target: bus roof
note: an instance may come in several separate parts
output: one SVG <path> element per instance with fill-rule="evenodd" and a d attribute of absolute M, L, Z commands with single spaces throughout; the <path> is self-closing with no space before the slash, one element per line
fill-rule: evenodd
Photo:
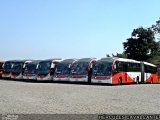
<path fill-rule="evenodd" d="M 11 63 L 22 62 L 26 62 L 22 60 L 7 60 L 9 61 L 5 61 L 4 65 L 6 63 Z"/>
<path fill-rule="evenodd" d="M 105 57 L 107 58 L 102 58 L 99 60 L 98 61 L 112 62 L 116 60 L 119 61 L 129 62 L 140 63 L 140 61 L 138 61 L 130 59 L 123 58 L 113 57 Z"/>
<path fill-rule="evenodd" d="M 59 62 L 63 60 L 60 58 L 54 58 L 52 59 L 48 59 L 40 61 L 41 62 Z"/>
<path fill-rule="evenodd" d="M 156 65 L 146 62 L 143 63 L 146 65 L 148 65 L 154 67 L 158 67 Z"/>
<path fill-rule="evenodd" d="M 29 61 L 33 61 L 31 60 L 9 60 L 4 62 L 22 62 Z"/>
<path fill-rule="evenodd" d="M 63 63 L 74 63 L 72 62 L 77 61 L 77 59 L 66 59 L 60 62 Z"/>
<path fill-rule="evenodd" d="M 105 57 L 107 58 L 102 58 L 96 62 L 103 61 L 108 62 L 112 62 L 116 60 L 120 61 L 129 62 L 137 63 L 141 63 L 141 61 L 137 61 L 132 59 L 121 58 L 115 57 Z M 156 65 L 146 62 L 144 62 L 144 64 L 155 67 L 158 67 Z"/>
<path fill-rule="evenodd" d="M 43 60 L 35 60 L 29 63 L 30 64 L 37 64 Z"/>
<path fill-rule="evenodd" d="M 131 59 L 121 58 L 116 59 L 119 61 L 130 62 L 136 63 L 140 63 L 140 61 L 138 61 Z"/>
<path fill-rule="evenodd" d="M 79 62 L 90 62 L 94 60 L 96 60 L 96 58 L 81 58 L 83 59 L 78 59 Z"/>
<path fill-rule="evenodd" d="M 107 58 L 102 58 L 99 60 L 98 61 L 111 62 L 112 62 L 117 58 L 111 57 L 105 57 Z"/>

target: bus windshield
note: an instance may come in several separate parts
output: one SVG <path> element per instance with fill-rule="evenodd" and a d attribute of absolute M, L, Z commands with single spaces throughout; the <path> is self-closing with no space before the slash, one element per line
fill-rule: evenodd
<path fill-rule="evenodd" d="M 40 62 L 38 68 L 38 74 L 48 74 L 50 72 L 51 66 L 51 62 Z"/>
<path fill-rule="evenodd" d="M 36 69 L 37 65 L 35 64 L 27 64 L 24 70 L 24 73 L 29 73 L 33 74 L 36 73 Z"/>
<path fill-rule="evenodd" d="M 55 73 L 58 74 L 70 74 L 70 72 L 69 63 L 60 63 L 56 65 L 56 68 Z"/>
<path fill-rule="evenodd" d="M 3 71 L 4 70 L 6 72 L 11 72 L 12 64 L 11 62 L 6 62 L 4 65 Z"/>
<path fill-rule="evenodd" d="M 107 62 L 97 62 L 97 63 L 93 65 L 93 75 L 95 75 L 106 76 L 110 74 L 112 69 L 112 64 Z"/>
<path fill-rule="evenodd" d="M 23 63 L 19 62 L 18 62 L 14 64 L 13 67 L 12 72 L 18 73 L 22 72 Z"/>
<path fill-rule="evenodd" d="M 88 74 L 88 64 L 90 63 L 86 62 L 78 62 L 74 63 L 71 69 L 71 72 L 74 76 L 74 74 L 79 75 L 84 75 Z"/>

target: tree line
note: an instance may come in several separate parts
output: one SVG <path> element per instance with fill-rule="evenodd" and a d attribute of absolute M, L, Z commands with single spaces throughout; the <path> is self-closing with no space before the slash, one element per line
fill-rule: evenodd
<path fill-rule="evenodd" d="M 142 61 L 147 61 L 157 65 L 160 66 L 160 17 L 159 20 L 156 21 L 155 24 L 151 25 L 152 26 L 147 28 L 143 27 L 139 27 L 135 29 L 134 28 L 130 38 L 127 38 L 125 42 L 123 42 L 123 46 L 124 50 L 123 53 L 117 53 L 116 55 L 112 54 L 113 57 L 119 57 L 131 59 Z M 107 57 L 110 57 L 110 55 L 107 55 Z"/>

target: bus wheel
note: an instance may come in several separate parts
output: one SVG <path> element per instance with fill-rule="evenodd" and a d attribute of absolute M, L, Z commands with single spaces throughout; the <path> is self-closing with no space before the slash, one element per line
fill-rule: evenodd
<path fill-rule="evenodd" d="M 118 85 L 122 85 L 122 78 L 119 78 L 118 81 Z"/>
<path fill-rule="evenodd" d="M 136 84 L 139 84 L 139 77 L 137 77 L 136 82 Z"/>

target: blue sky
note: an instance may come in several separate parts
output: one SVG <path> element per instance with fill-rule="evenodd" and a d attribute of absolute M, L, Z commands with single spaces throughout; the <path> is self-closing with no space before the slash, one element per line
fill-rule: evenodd
<path fill-rule="evenodd" d="M 19 59 L 28 59 L 26 58 L 35 59 L 62 58 L 73 58 L 94 57 L 98 58 L 105 57 L 106 54 L 110 54 L 118 52 L 120 53 L 123 51 L 123 47 L 122 42 L 125 42 L 127 38 L 129 38 L 133 29 L 141 26 L 148 27 L 155 23 L 155 21 L 159 19 L 160 15 L 159 13 L 160 9 L 160 1 L 158 0 L 149 1 L 145 0 L 120 0 L 122 1 L 114 0 L 0 0 L 0 60 Z"/>

